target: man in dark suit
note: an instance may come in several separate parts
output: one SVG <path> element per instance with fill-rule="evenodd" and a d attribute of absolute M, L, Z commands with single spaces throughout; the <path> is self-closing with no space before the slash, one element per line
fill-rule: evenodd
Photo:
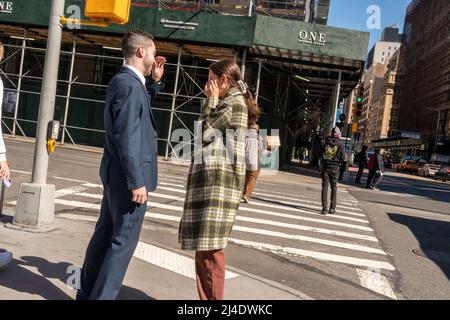
<path fill-rule="evenodd" d="M 100 176 L 104 186 L 104 191 L 100 215 L 94 234 L 88 246 L 84 263 L 81 273 L 81 287 L 78 291 L 77 300 L 115 299 L 120 291 L 125 274 L 138 242 L 147 206 L 148 192 L 156 190 L 157 180 L 157 131 L 151 108 L 151 100 L 164 87 L 160 80 L 164 72 L 165 57 L 155 57 L 156 50 L 152 35 L 140 30 L 133 30 L 124 36 L 122 46 L 125 63 L 121 71 L 110 81 L 107 92 L 104 116 L 106 133 L 103 157 L 100 168 Z"/>

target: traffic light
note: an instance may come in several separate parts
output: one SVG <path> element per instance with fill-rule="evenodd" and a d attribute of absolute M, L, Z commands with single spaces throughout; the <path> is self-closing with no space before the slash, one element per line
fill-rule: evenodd
<path fill-rule="evenodd" d="M 359 117 L 362 115 L 363 106 L 364 92 L 365 92 L 363 83 L 361 84 L 358 89 L 356 99 L 356 116 Z"/>
<path fill-rule="evenodd" d="M 131 0 L 86 0 L 85 15 L 89 18 L 93 20 L 105 20 L 109 23 L 113 23 L 124 24 L 128 22 L 130 12 Z"/>

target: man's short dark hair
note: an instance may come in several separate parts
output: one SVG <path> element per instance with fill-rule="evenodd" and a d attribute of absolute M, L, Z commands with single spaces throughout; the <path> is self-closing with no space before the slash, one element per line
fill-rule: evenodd
<path fill-rule="evenodd" d="M 134 29 L 125 34 L 122 40 L 122 49 L 123 55 L 125 59 L 133 57 L 136 53 L 137 47 L 144 45 L 148 45 L 154 42 L 154 37 L 149 33 L 139 29 Z"/>

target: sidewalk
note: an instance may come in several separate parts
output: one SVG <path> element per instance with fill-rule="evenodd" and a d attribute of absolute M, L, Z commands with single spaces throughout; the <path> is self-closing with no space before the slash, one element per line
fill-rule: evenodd
<path fill-rule="evenodd" d="M 86 247 L 96 225 L 92 222 L 82 222 L 56 218 L 58 230 L 50 233 L 29 233 L 6 228 L 5 224 L 12 222 L 13 213 L 7 211 L 0 220 L 0 249 L 7 249 L 14 253 L 13 263 L 0 272 L 0 299 L 63 300 L 69 300 L 75 297 L 76 291 L 65 284 L 67 280 L 73 273 L 73 265 L 78 266 L 82 264 Z M 127 273 L 119 299 L 126 300 L 193 300 L 197 299 L 195 283 L 193 279 L 157 266 L 140 259 L 133 258 Z M 225 293 L 226 300 L 286 300 L 309 299 L 306 295 L 284 286 L 229 267 L 228 270 L 236 275 L 226 280 Z M 187 256 L 193 267 L 192 253 L 170 250 L 183 260 Z"/>

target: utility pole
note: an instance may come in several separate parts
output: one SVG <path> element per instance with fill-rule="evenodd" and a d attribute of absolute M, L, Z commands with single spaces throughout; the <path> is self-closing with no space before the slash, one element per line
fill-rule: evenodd
<path fill-rule="evenodd" d="M 438 111 L 438 114 L 437 129 L 435 143 L 435 151 L 437 154 L 437 149 L 439 137 L 440 122 L 441 110 L 435 110 Z"/>
<path fill-rule="evenodd" d="M 50 231 L 56 229 L 54 222 L 54 206 L 55 186 L 47 184 L 47 178 L 49 158 L 49 153 L 47 147 L 47 132 L 49 123 L 53 120 L 55 104 L 61 45 L 62 27 L 60 20 L 64 13 L 65 0 L 53 0 L 52 5 L 48 32 L 48 36 L 42 89 L 40 99 L 39 116 L 38 120 L 32 178 L 32 183 L 23 183 L 20 188 L 15 217 L 12 227 L 27 230 L 39 232 Z"/>

